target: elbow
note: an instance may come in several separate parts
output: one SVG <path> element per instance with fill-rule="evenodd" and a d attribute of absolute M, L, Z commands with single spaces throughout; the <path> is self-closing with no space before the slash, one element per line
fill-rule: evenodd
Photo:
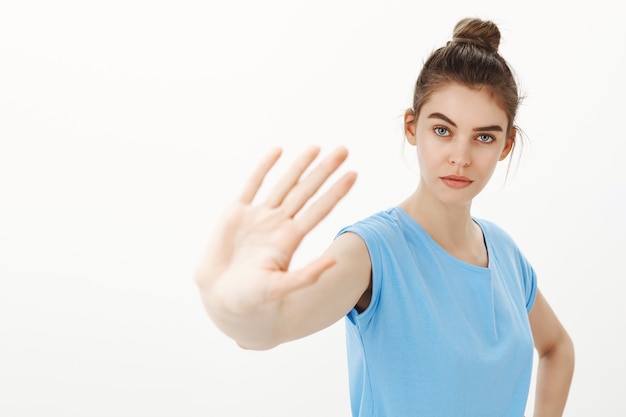
<path fill-rule="evenodd" d="M 571 364 L 572 371 L 573 370 L 575 361 L 575 350 L 573 341 L 567 332 L 566 334 L 563 351 L 564 350 L 565 352 L 565 356 L 567 357 L 567 361 Z"/>
<path fill-rule="evenodd" d="M 554 360 L 565 366 L 573 371 L 575 360 L 575 352 L 573 340 L 564 329 L 560 337 L 555 342 L 538 352 L 541 359 Z"/>
<path fill-rule="evenodd" d="M 560 344 L 559 349 L 565 357 L 567 357 L 569 361 L 573 363 L 575 360 L 575 352 L 573 340 L 567 332 L 564 332 L 563 339 Z"/>

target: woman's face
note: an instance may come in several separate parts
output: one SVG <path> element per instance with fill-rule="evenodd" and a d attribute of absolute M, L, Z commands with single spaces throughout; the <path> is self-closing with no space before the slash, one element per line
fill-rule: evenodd
<path fill-rule="evenodd" d="M 456 83 L 449 83 L 433 93 L 423 105 L 417 120 L 406 124 L 407 141 L 416 146 L 421 176 L 420 187 L 426 187 L 438 200 L 446 205 L 467 205 L 482 190 L 491 177 L 498 161 L 504 160 L 512 148 L 515 132 L 514 128 L 507 138 L 508 121 L 505 113 L 499 106 L 488 88 L 472 88 Z M 404 121 L 410 120 L 411 114 L 407 113 Z"/>

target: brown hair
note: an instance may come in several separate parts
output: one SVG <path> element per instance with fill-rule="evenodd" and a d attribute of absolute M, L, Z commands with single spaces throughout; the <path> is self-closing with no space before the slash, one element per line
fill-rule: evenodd
<path fill-rule="evenodd" d="M 494 96 L 507 116 L 508 120 L 507 137 L 514 127 L 514 121 L 521 98 L 518 93 L 517 84 L 511 69 L 505 60 L 497 53 L 500 41 L 500 31 L 495 23 L 474 18 L 466 18 L 461 20 L 454 26 L 453 39 L 444 46 L 434 51 L 425 62 L 416 82 L 414 93 L 412 109 L 416 119 L 422 106 L 437 89 L 450 82 L 456 82 L 471 87 L 488 88 Z"/>

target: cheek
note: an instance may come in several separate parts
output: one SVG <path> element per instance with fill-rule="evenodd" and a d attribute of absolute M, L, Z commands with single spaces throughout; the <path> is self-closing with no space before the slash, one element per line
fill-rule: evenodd
<path fill-rule="evenodd" d="M 429 175 L 432 171 L 446 162 L 443 151 L 432 143 L 427 144 L 417 142 L 416 148 L 417 160 L 420 172 L 424 178 Z"/>
<path fill-rule="evenodd" d="M 425 160 L 430 160 L 434 159 L 437 153 L 436 148 L 432 142 L 433 141 L 427 141 L 423 140 L 416 143 L 416 150 L 418 159 Z"/>
<path fill-rule="evenodd" d="M 479 169 L 483 172 L 490 178 L 496 168 L 499 158 L 499 154 L 491 152 L 486 154 L 481 155 L 475 159 L 475 164 L 474 162 L 475 167 Z"/>
<path fill-rule="evenodd" d="M 424 170 L 423 169 L 429 158 L 425 157 L 428 153 L 429 152 L 423 148 L 425 147 L 418 142 L 417 146 L 416 147 L 416 154 L 418 163 L 420 170 Z"/>

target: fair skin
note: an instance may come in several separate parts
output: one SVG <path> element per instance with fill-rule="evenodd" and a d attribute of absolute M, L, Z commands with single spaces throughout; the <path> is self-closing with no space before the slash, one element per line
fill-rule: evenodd
<path fill-rule="evenodd" d="M 198 268 L 196 278 L 206 309 L 219 328 L 246 349 L 268 349 L 285 342 L 306 336 L 329 326 L 346 315 L 355 305 L 360 311 L 368 307 L 371 266 L 366 246 L 358 236 L 348 232 L 339 236 L 319 258 L 297 270 L 288 269 L 292 256 L 304 237 L 323 219 L 350 189 L 357 176 L 352 172 L 346 173 L 311 204 L 302 208 L 347 158 L 347 149 L 338 148 L 305 174 L 319 153 L 319 148 L 313 147 L 302 154 L 269 193 L 265 201 L 253 206 L 252 202 L 265 176 L 280 156 L 280 150 L 273 150 L 259 165 L 238 200 L 229 207 Z M 506 158 L 513 146 L 515 133 L 501 108 L 486 89 L 473 89 L 457 84 L 448 84 L 431 95 L 416 117 L 411 110 L 405 114 L 405 131 L 408 142 L 416 147 L 420 168 L 420 180 L 416 191 L 399 205 L 413 218 L 449 253 L 465 262 L 486 267 L 488 258 L 480 228 L 472 221 L 470 211 L 472 200 L 488 182 L 498 162 Z M 573 371 L 573 347 L 569 337 L 539 290 L 529 319 L 539 359 L 535 417 L 562 415 Z"/>

